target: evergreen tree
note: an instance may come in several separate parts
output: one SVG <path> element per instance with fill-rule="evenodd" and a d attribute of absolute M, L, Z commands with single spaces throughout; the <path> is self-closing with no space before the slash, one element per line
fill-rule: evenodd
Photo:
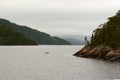
<path fill-rule="evenodd" d="M 108 22 L 105 23 L 101 25 L 95 30 L 93 32 L 90 44 L 91 47 L 95 47 L 100 45 L 104 46 L 108 46 L 114 48 L 120 47 L 120 11 L 118 11 L 116 15 L 112 17 L 108 18 Z"/>
<path fill-rule="evenodd" d="M 0 45 L 36 45 L 38 44 L 34 41 L 26 37 L 20 33 L 15 30 L 0 23 Z"/>

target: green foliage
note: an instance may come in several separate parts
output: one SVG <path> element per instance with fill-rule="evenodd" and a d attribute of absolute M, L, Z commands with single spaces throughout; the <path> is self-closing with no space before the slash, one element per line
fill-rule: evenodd
<path fill-rule="evenodd" d="M 100 45 L 104 46 L 108 46 L 113 48 L 117 48 L 120 47 L 120 12 L 119 12 L 114 16 L 109 18 L 108 22 L 104 23 L 105 24 L 99 25 L 101 26 L 94 31 L 93 32 L 93 33 L 90 44 L 88 44 L 92 47 L 100 46 Z"/>
<path fill-rule="evenodd" d="M 37 43 L 35 41 L 31 40 L 30 39 L 25 37 L 25 36 L 11 28 L 4 25 L 0 23 L 0 45 L 37 45 Z"/>
<path fill-rule="evenodd" d="M 17 24 L 9 22 L 9 21 L 4 19 L 0 19 L 0 23 L 1 23 L 12 28 L 21 33 L 25 36 L 31 39 L 32 40 L 36 41 L 38 44 L 42 44 L 53 45 L 58 45 L 59 43 L 57 43 L 56 44 L 56 40 L 48 34 L 44 33 L 34 29 L 30 28 L 26 26 L 17 25 Z M 69 45 L 67 41 L 65 41 L 65 40 L 61 43 L 60 44 L 64 45 L 64 44 L 68 44 Z M 58 40 L 59 40 L 61 38 L 57 39 Z M 60 41 L 57 41 L 58 42 L 59 42 Z"/>

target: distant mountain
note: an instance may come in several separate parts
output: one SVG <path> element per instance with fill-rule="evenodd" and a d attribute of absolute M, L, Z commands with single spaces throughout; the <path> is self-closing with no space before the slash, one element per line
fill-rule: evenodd
<path fill-rule="evenodd" d="M 71 44 L 71 43 L 65 40 L 58 37 L 53 37 L 56 42 L 56 44 L 60 45 L 65 44 L 63 45 Z"/>
<path fill-rule="evenodd" d="M 6 26 L 8 26 L 14 29 L 22 34 L 27 37 L 31 39 L 32 40 L 36 41 L 38 44 L 51 45 L 59 45 L 59 42 L 58 40 L 62 40 L 64 42 L 60 43 L 60 45 L 70 45 L 70 43 L 69 42 L 59 38 L 55 39 L 57 38 L 54 38 L 48 34 L 43 32 L 41 32 L 35 29 L 33 29 L 29 27 L 16 24 L 9 21 L 5 19 L 0 19 L 0 23 Z"/>
<path fill-rule="evenodd" d="M 85 45 L 85 36 L 81 35 L 62 35 L 58 37 L 65 39 L 67 41 L 68 41 L 73 45 Z M 86 36 L 88 40 L 89 42 L 91 37 L 90 36 Z"/>
<path fill-rule="evenodd" d="M 10 27 L 4 25 L 0 23 L 0 45 L 36 45 L 38 44 L 34 41 L 26 37 L 20 33 Z"/>

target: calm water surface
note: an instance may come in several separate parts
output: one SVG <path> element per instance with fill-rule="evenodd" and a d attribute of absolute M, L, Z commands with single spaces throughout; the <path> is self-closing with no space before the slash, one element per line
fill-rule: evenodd
<path fill-rule="evenodd" d="M 106 80 L 104 79 L 111 80 L 120 78 L 120 63 L 112 62 L 104 62 L 106 61 L 92 59 L 80 58 L 72 56 L 75 52 L 79 50 L 82 46 L 29 46 L 31 47 L 25 46 L 24 47 L 18 46 L 14 47 L 6 46 L 7 47 L 1 46 L 0 49 L 0 80 Z"/>

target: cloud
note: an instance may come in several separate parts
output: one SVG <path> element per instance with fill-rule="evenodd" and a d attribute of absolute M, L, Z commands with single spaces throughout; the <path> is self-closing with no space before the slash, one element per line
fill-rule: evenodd
<path fill-rule="evenodd" d="M 36 28 L 36 29 L 51 33 L 51 34 L 55 35 L 60 33 L 60 34 L 64 33 L 68 34 L 73 34 L 73 32 L 77 34 L 90 34 L 97 26 L 98 25 L 106 21 L 107 18 L 114 15 L 116 12 L 116 11 L 120 9 L 120 4 L 119 6 L 120 0 L 2 0 L 2 1 L 0 4 L 0 11 L 1 9 L 0 16 L 1 18 L 5 18 L 12 21 L 17 23 L 20 24 L 31 26 L 32 28 Z"/>

